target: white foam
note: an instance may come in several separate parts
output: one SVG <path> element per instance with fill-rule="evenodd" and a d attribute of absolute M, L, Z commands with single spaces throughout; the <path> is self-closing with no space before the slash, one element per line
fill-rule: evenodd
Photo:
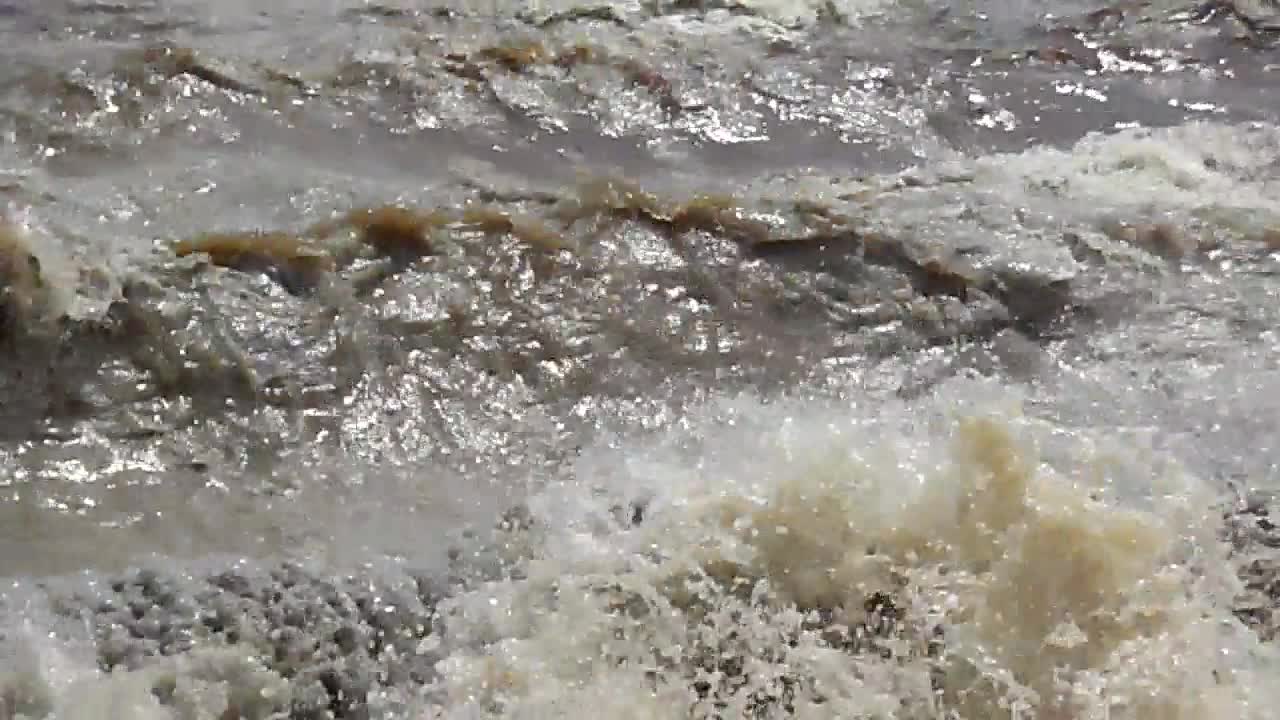
<path fill-rule="evenodd" d="M 1009 702 L 1023 702 L 1030 717 L 1263 718 L 1277 658 L 1226 611 L 1236 585 L 1210 532 L 1206 488 L 1184 476 L 1154 487 L 1149 473 L 1092 472 L 1088 443 L 1062 470 L 1040 463 L 1035 440 L 1047 430 L 1017 413 L 1017 397 L 994 385 L 961 383 L 946 395 L 993 400 L 939 401 L 931 408 L 841 408 L 811 403 L 743 404 L 713 409 L 694 426 L 701 452 L 693 463 L 680 457 L 687 435 L 616 453 L 603 484 L 616 495 L 653 494 L 647 521 L 638 528 L 601 533 L 601 504 L 587 487 L 608 462 L 597 456 L 575 486 L 562 487 L 543 509 L 558 527 L 528 562 L 528 579 L 491 585 L 449 602 L 451 656 L 443 665 L 444 717 L 579 718 L 584 707 L 628 717 L 681 718 L 704 701 L 690 688 L 698 676 L 716 685 L 715 666 L 743 668 L 745 686 L 713 693 L 737 717 L 755 694 L 791 682 L 800 717 L 936 717 L 931 682 L 939 683 L 947 706 L 967 717 L 1003 717 Z M 828 613 L 836 622 L 857 622 L 872 592 L 893 593 L 906 615 L 904 634 L 892 642 L 905 659 L 888 661 L 871 652 L 846 653 L 799 626 L 813 612 Z M 924 651 L 935 625 L 944 629 L 949 660 L 932 669 Z M 737 583 L 753 598 L 716 588 L 718 582 Z M 1121 504 L 1110 497 L 1142 496 L 1142 504 Z"/>

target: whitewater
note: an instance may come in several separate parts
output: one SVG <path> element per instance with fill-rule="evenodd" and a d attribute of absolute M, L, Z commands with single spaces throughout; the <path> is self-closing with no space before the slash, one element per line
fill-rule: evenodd
<path fill-rule="evenodd" d="M 446 0 L 214 2 L 0 2 L 0 596 L 0 720 L 823 718 L 922 720 L 1260 720 L 1280 717 L 1278 459 L 1280 273 L 1280 16 L 1269 2 L 932 1 L 926 0 L 479 3 Z"/>

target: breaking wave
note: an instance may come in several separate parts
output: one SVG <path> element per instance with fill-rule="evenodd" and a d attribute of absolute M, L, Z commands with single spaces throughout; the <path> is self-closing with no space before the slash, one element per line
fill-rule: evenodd
<path fill-rule="evenodd" d="M 650 718 L 719 717 L 894 718 L 1266 718 L 1274 714 L 1276 653 L 1232 614 L 1233 602 L 1243 591 L 1233 546 L 1223 536 L 1219 493 L 1172 462 L 1157 462 L 1089 433 L 1067 429 L 1025 413 L 1018 393 L 992 382 L 957 378 L 919 404 L 841 404 L 828 400 L 724 398 L 688 416 L 679 429 L 605 442 L 583 451 L 572 474 L 532 493 L 527 507 L 469 546 L 454 551 L 454 582 L 435 602 L 431 627 L 414 645 L 383 644 L 383 668 L 414 655 L 432 660 L 431 678 L 382 684 L 368 705 L 377 717 Z M 143 669 L 102 674 L 32 629 L 6 635 L 12 670 L 1 686 L 8 717 L 97 717 L 109 706 L 113 717 L 271 717 L 292 707 L 295 684 L 256 661 L 248 640 L 211 643 Z"/>

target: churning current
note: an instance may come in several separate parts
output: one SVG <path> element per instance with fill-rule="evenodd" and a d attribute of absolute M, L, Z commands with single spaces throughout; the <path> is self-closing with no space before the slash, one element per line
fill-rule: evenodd
<path fill-rule="evenodd" d="M 1280 417 L 1280 9 L 1267 0 L 686 0 L 475 2 L 456 0 L 0 0 L 0 720 L 367 720 L 470 719 L 1261 720 L 1280 718 L 1280 544 L 1276 426 Z"/>

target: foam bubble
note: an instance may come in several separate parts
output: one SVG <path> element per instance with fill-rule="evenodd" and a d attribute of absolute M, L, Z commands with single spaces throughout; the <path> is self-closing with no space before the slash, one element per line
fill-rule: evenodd
<path fill-rule="evenodd" d="M 1147 477 L 1111 472 L 1108 480 L 1146 498 L 1145 507 L 1121 503 L 1088 467 L 1095 459 L 1085 450 L 1060 469 L 1042 461 L 1036 441 L 1047 429 L 1021 415 L 1011 394 L 984 384 L 976 391 L 998 399 L 988 403 L 937 402 L 930 410 L 846 409 L 808 404 L 737 404 L 714 409 L 695 428 L 703 451 L 693 463 L 679 457 L 687 436 L 618 455 L 604 485 L 617 495 L 652 495 L 642 524 L 604 531 L 586 478 L 557 492 L 547 541 L 527 558 L 523 579 L 489 584 L 446 603 L 451 648 L 438 691 L 443 716 L 577 717 L 583 708 L 616 708 L 623 717 L 754 716 L 933 718 L 950 709 L 962 717 L 1263 718 L 1276 658 L 1225 609 L 1237 587 L 1211 534 L 1204 489 L 1188 478 L 1153 489 Z M 579 513 L 565 522 L 575 492 Z M 600 456 L 584 468 L 604 467 Z"/>

